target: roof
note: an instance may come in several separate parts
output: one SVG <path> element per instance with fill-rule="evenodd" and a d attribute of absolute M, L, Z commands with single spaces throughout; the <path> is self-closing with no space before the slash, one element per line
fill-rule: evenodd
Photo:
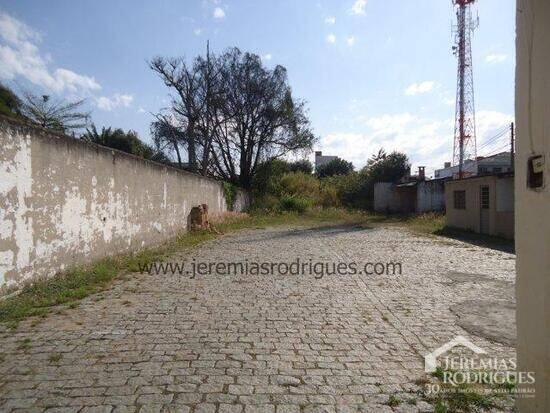
<path fill-rule="evenodd" d="M 491 173 L 480 175 L 476 175 L 469 177 L 458 179 L 448 180 L 447 183 L 459 182 L 464 181 L 470 180 L 487 178 L 494 177 L 501 179 L 503 178 L 514 177 L 514 172 L 501 172 L 499 173 Z"/>

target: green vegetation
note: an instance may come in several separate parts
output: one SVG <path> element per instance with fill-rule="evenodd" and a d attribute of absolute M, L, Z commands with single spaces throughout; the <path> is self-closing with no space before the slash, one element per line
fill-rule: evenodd
<path fill-rule="evenodd" d="M 18 96 L 9 88 L 5 86 L 0 83 L 0 114 L 10 117 L 22 117 L 21 113 L 22 109 L 22 102 Z"/>
<path fill-rule="evenodd" d="M 387 403 L 386 404 L 391 407 L 395 407 L 400 405 L 401 404 L 401 400 L 397 397 L 393 395 L 390 395 Z"/>
<path fill-rule="evenodd" d="M 62 359 L 63 355 L 59 353 L 57 354 L 51 354 L 48 358 L 48 360 L 52 363 L 57 363 Z"/>
<path fill-rule="evenodd" d="M 107 128 L 103 127 L 99 132 L 93 124 L 81 137 L 82 140 L 92 143 L 112 148 L 144 158 L 159 162 L 168 162 L 168 159 L 162 151 L 156 149 L 140 140 L 137 132 L 131 130 L 127 132 L 119 128 Z"/>
<path fill-rule="evenodd" d="M 323 166 L 313 175 L 305 170 L 298 168 L 296 163 L 291 163 L 278 159 L 265 162 L 259 166 L 253 179 L 252 186 L 255 203 L 253 209 L 268 211 L 302 211 L 315 207 L 341 207 L 368 210 L 372 208 L 374 192 L 374 183 L 379 182 L 396 182 L 405 175 L 409 167 L 408 157 L 404 153 L 395 152 L 387 154 L 381 149 L 378 154 L 369 159 L 366 166 L 358 172 L 354 172 L 352 164 L 341 159 L 337 159 Z"/>
<path fill-rule="evenodd" d="M 223 185 L 225 198 L 226 202 L 226 206 L 229 211 L 233 211 L 237 193 L 237 189 L 236 185 L 233 184 L 228 182 L 224 182 Z"/>
<path fill-rule="evenodd" d="M 404 218 L 404 223 L 407 227 L 416 232 L 427 234 L 437 235 L 443 231 L 445 227 L 446 220 L 445 219 L 445 215 L 441 213 L 428 213 L 424 214 L 418 215 Z"/>
<path fill-rule="evenodd" d="M 316 175 L 320 178 L 330 177 L 333 176 L 346 175 L 354 171 L 354 167 L 352 163 L 337 157 L 331 161 L 321 165 L 316 169 Z"/>
<path fill-rule="evenodd" d="M 456 386 L 444 382 L 444 374 L 451 371 L 438 367 L 432 375 L 437 381 L 440 390 L 435 394 L 425 396 L 425 400 L 433 405 L 435 413 L 469 413 L 486 412 L 496 408 L 502 407 L 500 401 L 505 397 L 510 394 L 514 386 L 509 384 L 501 385 L 477 384 L 463 383 Z M 485 371 L 486 374 L 491 375 L 491 371 Z M 499 391 L 504 388 L 505 392 Z"/>

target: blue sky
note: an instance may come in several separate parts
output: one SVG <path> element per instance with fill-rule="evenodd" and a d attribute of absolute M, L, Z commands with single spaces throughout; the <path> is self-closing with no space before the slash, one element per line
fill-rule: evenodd
<path fill-rule="evenodd" d="M 76 1 L 0 0 L 0 80 L 16 89 L 55 94 L 67 98 L 86 97 L 95 124 L 135 130 L 147 141 L 151 114 L 166 106 L 168 90 L 147 66 L 147 61 L 156 55 L 193 57 L 204 52 L 209 38 L 214 52 L 233 46 L 259 54 L 267 66 L 279 64 L 286 66 L 294 95 L 307 101 L 313 128 L 320 141 L 316 149 L 346 158 L 359 167 L 381 147 L 406 151 L 414 165 L 427 165 L 429 174 L 452 156 L 456 62 L 452 52 L 451 24 L 454 16 L 451 0 L 181 0 L 146 1 L 127 0 L 82 2 Z M 479 0 L 474 12 L 479 14 L 480 23 L 473 40 L 478 146 L 513 119 L 515 48 L 515 0 Z M 507 144 L 505 137 L 480 149 L 480 154 L 492 152 Z"/>

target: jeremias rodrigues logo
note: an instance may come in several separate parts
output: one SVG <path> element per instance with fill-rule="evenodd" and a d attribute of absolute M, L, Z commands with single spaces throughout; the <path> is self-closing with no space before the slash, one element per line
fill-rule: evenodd
<path fill-rule="evenodd" d="M 486 354 L 486 351 L 471 342 L 471 341 L 464 337 L 459 335 L 450 341 L 444 344 L 432 352 L 428 354 L 424 357 L 425 363 L 425 373 L 432 373 L 436 372 L 437 367 L 437 361 L 438 357 L 444 354 L 450 350 L 457 346 L 462 346 L 470 349 L 473 353 L 478 354 Z"/>
<path fill-rule="evenodd" d="M 475 344 L 464 336 L 459 335 L 452 339 L 424 357 L 425 364 L 424 368 L 426 373 L 434 373 L 440 369 L 443 382 L 454 387 L 466 384 L 515 385 L 535 384 L 535 372 L 517 371 L 517 365 L 515 357 L 487 357 L 487 351 Z M 461 351 L 453 352 L 446 356 L 443 355 L 456 347 L 462 347 Z M 469 353 L 463 349 L 470 350 L 470 356 L 464 355 Z"/>

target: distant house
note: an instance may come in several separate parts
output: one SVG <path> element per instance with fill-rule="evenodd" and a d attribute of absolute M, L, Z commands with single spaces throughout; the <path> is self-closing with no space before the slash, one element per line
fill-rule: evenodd
<path fill-rule="evenodd" d="M 400 183 L 379 182 L 374 184 L 374 211 L 384 213 L 401 213 L 405 214 L 444 211 L 445 209 L 445 179 L 440 179 L 426 180 L 423 166 L 419 168 L 419 172 L 417 176 L 403 178 Z"/>
<path fill-rule="evenodd" d="M 465 160 L 463 168 L 463 176 L 466 177 L 506 172 L 510 172 L 513 170 L 510 152 L 503 152 L 487 157 L 479 157 L 475 160 Z M 458 178 L 459 169 L 458 165 L 452 167 L 450 162 L 446 162 L 443 169 L 435 170 L 434 177 L 437 178 Z"/>
<path fill-rule="evenodd" d="M 514 239 L 514 173 L 507 172 L 447 181 L 445 185 L 445 193 L 447 226 L 473 231 L 479 233 L 498 236 L 510 239 Z"/>
<path fill-rule="evenodd" d="M 315 154 L 315 168 L 316 170 L 321 166 L 326 164 L 338 158 L 337 156 L 330 156 L 324 155 L 323 156 L 322 151 L 316 151 Z"/>

